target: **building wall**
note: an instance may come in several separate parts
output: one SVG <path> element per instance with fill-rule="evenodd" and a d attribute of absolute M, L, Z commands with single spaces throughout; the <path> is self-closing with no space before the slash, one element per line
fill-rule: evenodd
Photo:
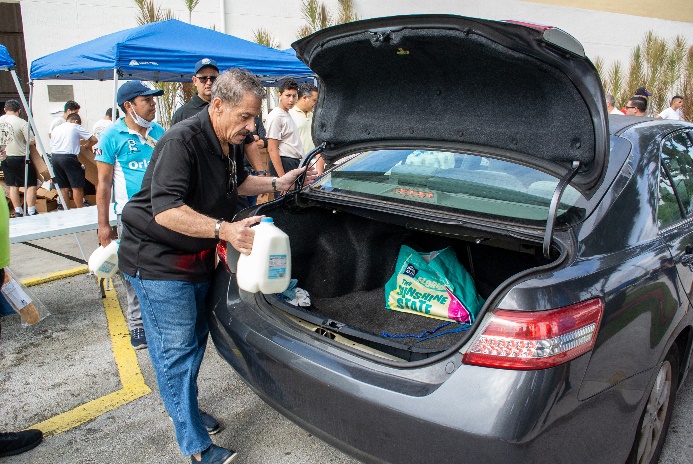
<path fill-rule="evenodd" d="M 574 36 L 584 45 L 587 55 L 593 59 L 599 55 L 607 64 L 615 60 L 627 61 L 632 48 L 640 43 L 646 31 L 651 30 L 667 39 L 682 34 L 693 44 L 693 0 L 630 0 L 626 2 L 614 0 L 393 0 L 353 0 L 356 12 L 363 18 L 403 14 L 446 13 L 493 19 L 514 19 L 557 26 Z M 22 12 L 28 62 L 45 55 L 103 35 L 136 26 L 137 9 L 133 0 L 20 0 Z M 260 0 L 251 3 L 238 0 L 201 0 L 192 15 L 192 24 L 226 32 L 251 41 L 254 31 L 260 28 L 268 30 L 284 49 L 296 39 L 296 32 L 304 23 L 300 12 L 301 0 Z M 33 105 L 38 126 L 47 128 L 54 112 L 62 109 L 62 103 L 49 102 L 46 85 L 51 84 L 73 84 L 75 98 L 82 106 L 81 115 L 87 128 L 100 119 L 113 98 L 112 82 L 58 81 L 36 81 L 33 86 Z M 178 19 L 188 22 L 188 13 L 183 0 L 159 0 L 156 4 L 174 11 Z M 322 0 L 332 12 L 337 12 L 337 0 Z M 47 143 L 47 130 L 40 134 Z M 221 7 L 226 13 L 222 24 Z"/>

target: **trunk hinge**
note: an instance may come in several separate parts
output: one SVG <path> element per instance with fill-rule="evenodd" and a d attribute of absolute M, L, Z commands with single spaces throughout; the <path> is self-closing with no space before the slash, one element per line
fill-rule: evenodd
<path fill-rule="evenodd" d="M 577 173 L 580 166 L 580 161 L 573 161 L 571 170 L 564 175 L 559 181 L 554 191 L 549 209 L 543 244 L 543 253 L 546 258 L 550 258 L 550 249 L 559 203 L 565 189 Z"/>
<path fill-rule="evenodd" d="M 312 150 L 306 155 L 305 160 L 301 165 L 307 166 L 311 166 L 312 159 L 325 150 L 327 146 L 327 142 L 323 141 L 320 145 L 316 147 Z M 303 188 L 305 179 L 305 173 L 299 176 L 296 181 L 298 184 L 298 188 L 299 192 Z"/>

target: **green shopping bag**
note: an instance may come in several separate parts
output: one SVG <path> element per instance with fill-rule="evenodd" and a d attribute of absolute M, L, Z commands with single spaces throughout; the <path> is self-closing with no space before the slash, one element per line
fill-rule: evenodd
<path fill-rule="evenodd" d="M 419 253 L 404 244 L 400 250 L 394 274 L 385 285 L 385 301 L 387 309 L 412 313 L 440 319 L 450 320 L 466 323 L 472 323 L 483 305 L 485 300 L 477 293 L 473 279 L 458 261 L 451 247 L 429 253 Z"/>

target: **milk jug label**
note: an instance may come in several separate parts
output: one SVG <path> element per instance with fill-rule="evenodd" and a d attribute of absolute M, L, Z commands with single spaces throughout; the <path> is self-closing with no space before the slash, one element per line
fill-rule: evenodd
<path fill-rule="evenodd" d="M 286 274 L 287 258 L 287 254 L 279 254 L 277 255 L 270 255 L 269 260 L 268 279 L 280 279 L 285 278 Z"/>
<path fill-rule="evenodd" d="M 110 261 L 105 261 L 99 268 L 98 270 L 103 273 L 107 274 L 111 272 L 115 267 L 115 263 L 114 263 Z"/>

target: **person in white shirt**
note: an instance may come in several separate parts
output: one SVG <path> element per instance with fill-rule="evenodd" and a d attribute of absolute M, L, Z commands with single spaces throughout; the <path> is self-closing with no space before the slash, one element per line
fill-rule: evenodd
<path fill-rule="evenodd" d="M 298 99 L 294 107 L 288 111 L 297 126 L 304 150 L 304 158 L 309 152 L 315 148 L 312 138 L 312 130 L 313 112 L 318 96 L 318 88 L 309 83 L 304 83 L 299 86 L 298 93 Z M 324 162 L 319 155 L 316 158 L 316 166 L 318 174 L 322 174 L 324 167 Z"/>
<path fill-rule="evenodd" d="M 620 110 L 615 107 L 615 99 L 613 95 L 609 94 L 608 93 L 605 97 L 607 108 L 608 114 L 612 114 L 623 115 L 625 114 Z"/>
<path fill-rule="evenodd" d="M 104 130 L 110 126 L 113 123 L 112 118 L 112 108 L 107 108 L 104 118 L 100 119 L 93 125 L 91 133 L 95 138 L 99 139 Z M 116 120 L 119 115 L 119 110 L 116 110 Z"/>
<path fill-rule="evenodd" d="M 62 116 L 54 118 L 49 128 L 49 138 L 51 138 L 53 130 L 58 126 L 66 122 L 67 116 L 70 114 L 78 114 L 81 107 L 78 103 L 72 100 L 68 100 L 64 106 L 64 112 Z"/>
<path fill-rule="evenodd" d="M 269 113 L 265 124 L 266 128 L 269 154 L 270 158 L 269 167 L 272 176 L 281 177 L 286 173 L 298 167 L 303 156 L 304 152 L 297 126 L 288 112 L 296 104 L 298 92 L 298 85 L 293 79 L 285 78 L 280 83 L 278 88 L 279 96 L 279 104 Z"/>
<path fill-rule="evenodd" d="M 667 108 L 655 117 L 658 118 L 672 120 L 682 120 L 680 113 L 681 108 L 683 103 L 683 97 L 676 95 L 671 99 L 669 108 Z"/>
<path fill-rule="evenodd" d="M 84 171 L 77 157 L 80 151 L 81 140 L 87 140 L 86 148 L 90 148 L 99 141 L 81 126 L 81 118 L 76 112 L 67 116 L 67 124 L 58 125 L 54 128 L 50 143 L 51 149 L 51 154 L 55 175 L 54 179 L 60 189 L 63 198 L 66 202 L 71 188 L 76 208 L 83 208 L 85 179 Z"/>
<path fill-rule="evenodd" d="M 9 190 L 9 196 L 15 210 L 15 217 L 24 216 L 23 205 L 20 199 L 19 188 L 24 187 L 26 179 L 26 196 L 27 210 L 26 214 L 31 215 L 37 214 L 35 206 L 36 201 L 37 183 L 36 169 L 31 161 L 26 165 L 26 158 L 27 140 L 31 146 L 36 143 L 29 139 L 29 126 L 27 121 L 19 117 L 21 109 L 20 103 L 16 100 L 8 100 L 4 106 L 4 115 L 0 117 L 0 145 L 4 147 L 4 154 L 5 158 L 1 164 L 5 182 Z M 25 180 L 25 167 L 27 176 Z"/>

